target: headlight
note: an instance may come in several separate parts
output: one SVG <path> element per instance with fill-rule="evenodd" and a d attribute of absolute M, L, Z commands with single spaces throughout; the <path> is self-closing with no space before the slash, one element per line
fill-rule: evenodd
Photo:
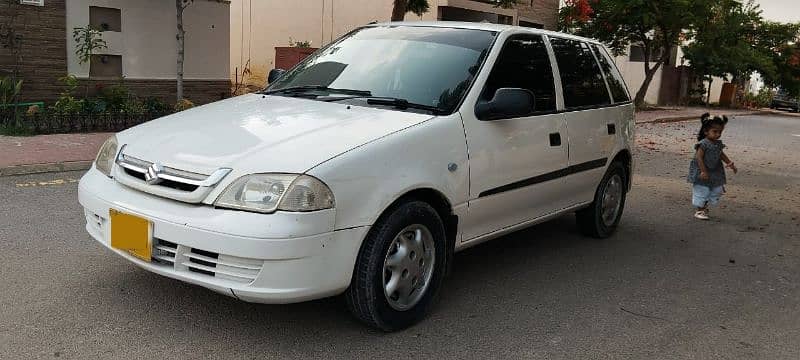
<path fill-rule="evenodd" d="M 113 135 L 107 139 L 101 147 L 99 151 L 95 160 L 95 165 L 97 169 L 107 176 L 111 178 L 111 170 L 114 163 L 117 152 L 118 146 L 117 140 L 115 135 Z"/>
<path fill-rule="evenodd" d="M 306 175 L 284 174 L 255 174 L 241 177 L 228 186 L 213 204 L 218 207 L 244 210 L 265 213 L 271 213 L 277 211 L 305 212 L 334 208 L 334 196 L 328 187 L 318 179 Z"/>

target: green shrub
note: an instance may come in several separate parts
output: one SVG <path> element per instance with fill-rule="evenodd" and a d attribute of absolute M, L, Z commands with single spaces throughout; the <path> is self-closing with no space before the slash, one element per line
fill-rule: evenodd
<path fill-rule="evenodd" d="M 159 98 L 153 97 L 148 97 L 143 102 L 143 106 L 146 112 L 155 113 L 166 113 L 171 111 L 173 109 L 170 105 Z"/>
<path fill-rule="evenodd" d="M 15 101 L 16 96 L 20 93 L 22 86 L 23 81 L 19 80 L 14 83 L 10 77 L 0 77 L 0 105 L 5 105 L 10 104 Z"/>
<path fill-rule="evenodd" d="M 766 87 L 762 87 L 757 94 L 746 92 L 744 98 L 744 107 L 758 108 L 769 107 L 771 103 L 774 96 L 774 92 L 770 89 Z"/>
<path fill-rule="evenodd" d="M 108 87 L 101 87 L 99 94 L 98 99 L 105 102 L 107 110 L 111 112 L 124 112 L 126 105 L 131 99 L 131 95 L 128 88 L 121 84 Z"/>
<path fill-rule="evenodd" d="M 84 100 L 78 100 L 71 94 L 78 87 L 78 79 L 74 76 L 68 75 L 60 78 L 59 81 L 65 86 L 65 91 L 62 92 L 54 105 L 50 106 L 49 110 L 58 114 L 75 114 L 84 111 Z"/>

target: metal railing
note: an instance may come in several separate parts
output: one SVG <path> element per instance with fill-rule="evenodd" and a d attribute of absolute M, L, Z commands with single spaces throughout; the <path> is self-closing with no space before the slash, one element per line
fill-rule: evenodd
<path fill-rule="evenodd" d="M 119 113 L 73 113 L 65 114 L 44 112 L 31 114 L 10 109 L 0 109 L 0 128 L 11 129 L 16 133 L 37 134 L 72 133 L 97 132 L 117 132 L 169 114 L 169 112 Z"/>

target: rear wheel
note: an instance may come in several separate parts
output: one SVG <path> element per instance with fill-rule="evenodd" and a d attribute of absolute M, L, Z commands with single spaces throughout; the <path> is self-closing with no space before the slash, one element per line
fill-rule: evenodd
<path fill-rule="evenodd" d="M 447 263 L 445 233 L 443 222 L 436 211 L 428 203 L 412 200 L 397 205 L 378 221 L 370 231 L 362 246 L 357 259 L 351 284 L 345 295 L 350 310 L 358 319 L 371 326 L 387 331 L 399 330 L 414 324 L 423 318 L 427 314 L 434 302 L 442 283 Z"/>
<path fill-rule="evenodd" d="M 628 180 L 628 175 L 625 167 L 620 161 L 615 161 L 610 165 L 608 170 L 597 189 L 594 200 L 589 207 L 576 212 L 576 218 L 579 229 L 586 235 L 598 238 L 605 238 L 613 234 L 621 218 L 625 204 Z"/>

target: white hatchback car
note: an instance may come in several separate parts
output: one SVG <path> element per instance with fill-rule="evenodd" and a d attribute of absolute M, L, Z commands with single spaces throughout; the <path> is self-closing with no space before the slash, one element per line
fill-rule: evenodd
<path fill-rule="evenodd" d="M 164 117 L 116 134 L 103 145 L 93 167 L 80 181 L 79 200 L 85 210 L 87 232 L 106 247 L 148 271 L 208 288 L 248 302 L 271 303 L 300 302 L 344 293 L 352 313 L 364 323 L 386 330 L 400 329 L 417 322 L 429 311 L 450 265 L 454 252 L 569 212 L 576 212 L 579 229 L 590 236 L 607 237 L 619 223 L 632 174 L 633 104 L 608 51 L 596 41 L 553 32 L 492 24 L 435 22 L 378 24 L 359 28 L 318 51 L 288 72 L 272 71 L 272 83 L 264 92 L 240 96 Z"/>

